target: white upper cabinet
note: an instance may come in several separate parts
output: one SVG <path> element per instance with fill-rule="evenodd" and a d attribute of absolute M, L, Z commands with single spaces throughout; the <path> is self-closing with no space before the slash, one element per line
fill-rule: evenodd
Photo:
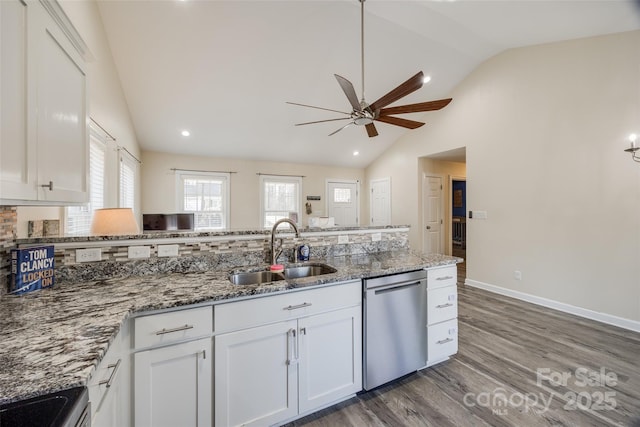
<path fill-rule="evenodd" d="M 0 112 L 0 202 L 16 204 L 63 203 L 82 203 L 88 201 L 88 105 L 86 68 L 84 56 L 88 50 L 57 2 L 8 0 L 0 2 L 0 16 L 2 23 L 0 62 L 3 71 L 1 80 L 2 104 Z"/>

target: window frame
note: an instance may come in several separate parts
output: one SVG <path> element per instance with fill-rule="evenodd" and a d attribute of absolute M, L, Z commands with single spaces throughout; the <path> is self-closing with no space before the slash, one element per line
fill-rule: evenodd
<path fill-rule="evenodd" d="M 219 228 L 196 228 L 197 221 L 194 221 L 194 231 L 219 230 L 226 230 L 230 229 L 231 219 L 230 215 L 231 193 L 231 174 L 226 172 L 214 172 L 198 171 L 176 170 L 176 205 L 178 212 L 185 213 L 190 213 L 207 212 L 205 211 L 197 211 L 185 210 L 184 205 L 184 179 L 210 178 L 212 181 L 219 180 L 223 181 L 222 189 L 222 207 L 221 211 L 223 219 L 223 225 Z"/>
<path fill-rule="evenodd" d="M 271 226 L 266 224 L 266 218 L 265 201 L 266 197 L 265 192 L 265 184 L 269 182 L 276 183 L 288 183 L 286 184 L 294 183 L 297 187 L 297 195 L 296 212 L 297 216 L 296 225 L 300 226 L 302 223 L 302 217 L 303 213 L 302 208 L 303 201 L 302 200 L 302 176 L 286 176 L 262 174 L 260 176 L 259 184 L 260 204 L 259 221 L 261 228 L 271 228 Z"/>
<path fill-rule="evenodd" d="M 138 207 L 137 191 L 139 179 L 139 161 L 125 150 L 121 146 L 118 149 L 117 188 L 118 189 L 117 206 L 121 208 L 127 207 L 132 209 L 137 217 Z M 124 168 L 123 166 L 130 166 L 133 172 L 133 180 L 131 189 L 132 195 L 132 206 L 126 206 L 123 199 L 125 196 L 123 189 L 123 180 L 122 176 Z"/>

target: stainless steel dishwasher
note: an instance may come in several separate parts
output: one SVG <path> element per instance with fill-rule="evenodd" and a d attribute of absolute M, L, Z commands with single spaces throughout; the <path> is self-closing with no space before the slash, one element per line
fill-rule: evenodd
<path fill-rule="evenodd" d="M 369 390 L 426 366 L 427 355 L 426 302 L 426 281 L 427 275 L 425 270 L 404 273 L 364 280 L 363 293 L 364 303 L 363 354 L 363 369 L 364 389 Z"/>

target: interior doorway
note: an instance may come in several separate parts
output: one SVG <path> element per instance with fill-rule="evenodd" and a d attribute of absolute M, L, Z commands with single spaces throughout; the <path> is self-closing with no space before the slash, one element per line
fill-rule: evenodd
<path fill-rule="evenodd" d="M 451 228 L 450 251 L 451 255 L 466 259 L 467 228 L 466 217 L 466 177 L 456 176 L 450 176 L 450 195 L 449 199 L 451 204 L 450 213 L 451 211 Z"/>

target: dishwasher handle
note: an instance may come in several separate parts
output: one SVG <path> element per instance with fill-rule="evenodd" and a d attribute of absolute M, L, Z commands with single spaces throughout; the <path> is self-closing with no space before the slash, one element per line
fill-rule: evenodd
<path fill-rule="evenodd" d="M 386 293 L 393 292 L 420 285 L 422 281 L 418 281 L 407 283 L 394 284 L 388 287 L 383 288 L 374 290 L 375 295 Z"/>

